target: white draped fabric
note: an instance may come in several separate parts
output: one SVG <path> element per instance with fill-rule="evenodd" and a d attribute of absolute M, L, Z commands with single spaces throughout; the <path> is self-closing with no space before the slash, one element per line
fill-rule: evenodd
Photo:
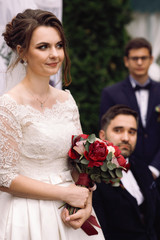
<path fill-rule="evenodd" d="M 45 10 L 47 10 L 53 12 L 62 22 L 62 0 L 4 0 L 0 0 L 0 95 L 4 93 L 6 90 L 6 75 L 5 73 L 7 69 L 7 67 L 9 63 L 10 57 L 12 53 L 10 49 L 6 45 L 2 36 L 2 34 L 5 28 L 5 25 L 19 12 L 21 12 L 28 8 L 34 9 L 39 8 Z M 60 88 L 62 87 L 61 78 L 61 70 L 59 70 L 59 71 L 56 75 L 51 77 L 51 80 L 55 82 L 54 83 L 56 88 Z"/>
<path fill-rule="evenodd" d="M 35 0 L 33 1 L 37 4 L 38 8 L 45 10 L 47 10 L 54 13 L 57 17 L 58 19 L 62 21 L 62 0 Z"/>
<path fill-rule="evenodd" d="M 6 87 L 6 76 L 5 72 L 6 72 L 10 57 L 12 52 L 11 51 L 5 43 L 3 38 L 2 35 L 3 32 L 5 28 L 5 26 L 18 12 L 22 12 L 23 11 L 27 8 L 29 7 L 34 9 L 38 8 L 37 7 L 34 1 L 35 0 L 0 0 L 0 96 L 5 91 Z"/>
<path fill-rule="evenodd" d="M 38 8 L 49 11 L 54 13 L 59 20 L 62 21 L 62 0 L 35 0 L 33 1 L 37 4 Z M 53 81 L 55 87 L 61 89 L 62 87 L 62 83 L 61 68 L 56 75 L 51 76 L 51 80 Z"/>
<path fill-rule="evenodd" d="M 158 63 L 157 65 L 157 61 L 160 56 L 160 13 L 145 13 L 135 12 L 133 15 L 133 21 L 129 24 L 126 27 L 128 32 L 131 37 L 143 37 L 147 39 L 151 44 L 153 49 L 153 53 L 154 61 L 149 70 L 149 76 L 153 79 L 157 81 L 160 81 L 160 67 Z"/>

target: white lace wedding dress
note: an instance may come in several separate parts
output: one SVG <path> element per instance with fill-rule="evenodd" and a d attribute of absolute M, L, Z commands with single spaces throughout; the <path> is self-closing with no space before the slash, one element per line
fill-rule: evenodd
<path fill-rule="evenodd" d="M 53 105 L 52 109 L 45 109 L 44 114 L 28 105 L 20 105 L 8 95 L 6 94 L 0 97 L 0 186 L 9 187 L 13 179 L 20 174 L 49 183 L 66 186 L 72 182 L 72 178 L 68 166 L 67 157 L 67 153 L 71 145 L 71 138 L 72 134 L 77 134 L 81 133 L 78 110 L 74 100 L 70 93 L 68 99 L 64 102 L 58 102 Z M 58 209 L 63 203 L 59 201 L 37 200 L 16 197 L 10 194 L 0 191 L 0 240 L 84 240 L 104 240 L 101 229 L 97 229 L 99 235 L 89 236 L 81 229 L 76 230 L 66 227 L 63 223 L 60 216 L 62 209 Z"/>

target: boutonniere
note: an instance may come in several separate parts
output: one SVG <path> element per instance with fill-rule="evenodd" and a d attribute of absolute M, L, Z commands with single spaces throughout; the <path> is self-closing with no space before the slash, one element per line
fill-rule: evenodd
<path fill-rule="evenodd" d="M 156 112 L 159 113 L 158 116 L 157 121 L 159 121 L 160 123 L 160 104 L 156 106 L 155 109 Z"/>

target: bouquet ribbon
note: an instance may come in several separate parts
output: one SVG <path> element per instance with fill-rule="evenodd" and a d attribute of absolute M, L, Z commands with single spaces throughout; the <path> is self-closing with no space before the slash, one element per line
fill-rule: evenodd
<path fill-rule="evenodd" d="M 90 236 L 93 235 L 97 235 L 98 233 L 98 231 L 93 227 L 95 226 L 101 228 L 98 223 L 96 219 L 92 214 L 84 223 L 81 227 L 86 234 Z M 81 173 L 80 172 L 79 177 L 78 181 L 74 184 L 84 186 L 88 188 L 92 186 L 93 184 L 88 174 L 86 173 Z"/>

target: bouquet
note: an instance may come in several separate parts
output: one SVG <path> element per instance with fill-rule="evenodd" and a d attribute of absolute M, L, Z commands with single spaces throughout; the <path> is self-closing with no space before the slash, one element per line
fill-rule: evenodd
<path fill-rule="evenodd" d="M 118 147 L 107 141 L 96 138 L 95 134 L 88 135 L 84 134 L 78 135 L 72 135 L 72 146 L 68 153 L 69 157 L 69 160 L 79 173 L 79 180 L 74 184 L 81 186 L 89 188 L 94 190 L 95 183 L 105 182 L 107 184 L 111 184 L 115 187 L 120 186 L 120 180 L 122 176 L 122 170 L 127 170 L 128 166 L 127 162 L 121 154 L 121 152 Z M 88 231 L 86 226 L 86 222 L 82 225 L 82 229 L 89 235 L 97 234 L 97 231 L 92 227 L 92 231 Z M 79 208 L 72 207 L 68 204 L 65 204 L 68 210 L 70 215 L 76 212 Z M 92 215 L 88 220 L 87 224 L 98 226 L 96 221 Z M 92 226 L 88 227 L 91 229 Z"/>
<path fill-rule="evenodd" d="M 79 176 L 78 185 L 82 185 L 80 179 L 85 177 L 86 181 L 86 187 L 92 187 L 94 183 L 99 183 L 103 181 L 108 184 L 109 183 L 116 187 L 120 185 L 120 180 L 122 176 L 122 170 L 128 170 L 128 165 L 124 157 L 120 154 L 121 152 L 118 147 L 114 145 L 108 141 L 96 138 L 95 134 L 88 135 L 84 134 L 79 135 L 72 135 L 72 146 L 68 153 L 70 161 L 80 174 Z"/>

